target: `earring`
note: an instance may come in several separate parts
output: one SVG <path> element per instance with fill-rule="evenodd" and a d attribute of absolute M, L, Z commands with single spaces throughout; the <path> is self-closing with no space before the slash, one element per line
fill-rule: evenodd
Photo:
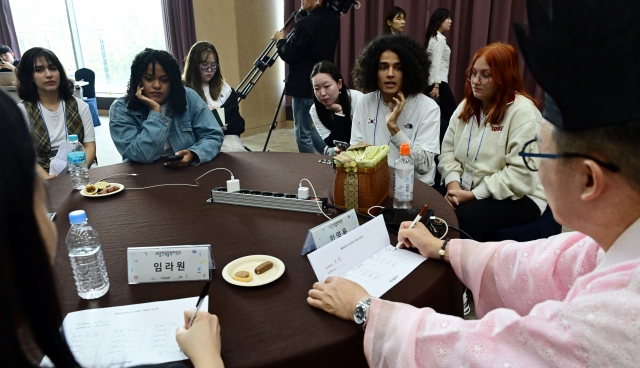
<path fill-rule="evenodd" d="M 339 91 L 339 94 L 341 94 L 341 91 Z"/>

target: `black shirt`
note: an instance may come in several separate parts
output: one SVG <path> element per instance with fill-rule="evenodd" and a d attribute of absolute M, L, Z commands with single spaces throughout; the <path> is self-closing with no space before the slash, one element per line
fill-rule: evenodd
<path fill-rule="evenodd" d="M 313 98 L 312 86 L 310 76 L 313 66 L 317 63 L 325 60 L 333 62 L 339 33 L 339 20 L 337 14 L 327 6 L 321 6 L 310 13 L 305 17 L 298 21 L 288 37 L 277 42 L 277 49 L 280 57 L 289 64 L 289 72 L 285 85 L 285 94 L 289 96 Z"/>

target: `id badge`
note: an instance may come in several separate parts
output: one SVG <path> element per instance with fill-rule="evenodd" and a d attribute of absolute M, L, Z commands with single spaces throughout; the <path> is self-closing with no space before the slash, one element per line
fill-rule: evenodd
<path fill-rule="evenodd" d="M 472 187 L 473 180 L 475 169 L 473 165 L 469 163 L 465 163 L 463 174 L 461 180 L 461 188 L 466 191 L 470 191 Z"/>

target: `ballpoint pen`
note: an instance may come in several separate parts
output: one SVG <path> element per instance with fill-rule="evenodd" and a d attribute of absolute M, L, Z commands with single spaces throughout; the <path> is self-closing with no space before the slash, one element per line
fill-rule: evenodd
<path fill-rule="evenodd" d="M 210 285 L 210 281 L 208 281 L 203 288 L 197 303 L 195 312 L 194 313 L 191 318 L 189 323 L 187 329 L 191 327 L 200 308 L 205 297 L 208 293 Z"/>
<path fill-rule="evenodd" d="M 425 204 L 421 211 L 419 213 L 416 217 L 411 224 L 408 229 L 411 229 L 415 227 L 416 225 L 421 219 L 427 211 L 429 207 L 428 204 Z M 396 246 L 396 249 L 400 247 L 399 246 L 404 242 L 400 241 Z"/>

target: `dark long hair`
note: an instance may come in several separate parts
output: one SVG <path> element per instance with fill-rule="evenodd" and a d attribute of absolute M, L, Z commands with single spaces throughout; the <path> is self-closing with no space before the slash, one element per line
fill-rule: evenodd
<path fill-rule="evenodd" d="M 449 10 L 445 8 L 440 8 L 436 10 L 431 16 L 427 28 L 425 36 L 424 48 L 428 47 L 429 41 L 431 38 L 436 37 L 437 33 L 443 22 L 447 19 L 451 17 L 451 14 Z"/>
<path fill-rule="evenodd" d="M 34 344 L 49 357 L 56 367 L 79 367 L 60 331 L 62 320 L 48 254 L 45 247 L 34 212 L 34 191 L 38 185 L 44 185 L 35 174 L 36 159 L 32 141 L 22 114 L 12 99 L 0 90 L 0 109 L 3 113 L 0 122 L 3 131 L 12 133 L 0 135 L 0 153 L 5 159 L 0 167 L 0 298 L 0 356 L 4 366 L 13 367 L 32 366 L 31 362 L 35 358 L 32 351 L 23 350 L 21 339 L 31 334 Z"/>
<path fill-rule="evenodd" d="M 352 73 L 355 86 L 362 92 L 367 93 L 375 91 L 379 89 L 378 82 L 378 66 L 381 54 L 386 51 L 391 51 L 397 54 L 402 64 L 403 78 L 402 91 L 407 97 L 413 95 L 423 92 L 427 87 L 429 75 L 429 70 L 431 63 L 424 49 L 414 40 L 404 35 L 384 34 L 369 42 L 357 58 Z"/>
<path fill-rule="evenodd" d="M 223 79 L 219 57 L 216 49 L 209 41 L 199 41 L 192 46 L 187 56 L 183 76 L 183 82 L 185 86 L 194 90 L 206 101 L 202 87 L 202 80 L 200 70 L 200 63 L 206 60 L 210 54 L 214 56 L 218 64 L 218 68 L 212 79 L 209 82 L 210 95 L 213 100 L 217 100 L 222 88 L 224 79 Z"/>
<path fill-rule="evenodd" d="M 172 55 L 165 51 L 147 48 L 136 55 L 132 63 L 130 78 L 128 83 L 126 99 L 128 108 L 135 110 L 139 110 L 148 111 L 148 107 L 136 98 L 137 87 L 141 82 L 143 73 L 147 70 L 149 64 L 153 64 L 153 71 L 155 74 L 155 65 L 160 64 L 169 77 L 170 85 L 170 92 L 167 102 L 173 111 L 179 112 L 183 112 L 187 109 L 186 92 L 182 84 L 179 66 L 176 60 Z"/>
<path fill-rule="evenodd" d="M 402 8 L 397 6 L 393 6 L 387 13 L 383 21 L 383 33 L 392 33 L 391 28 L 388 24 L 388 20 L 389 21 L 393 22 L 394 18 L 399 14 L 402 14 L 406 19 L 406 13 Z"/>
<path fill-rule="evenodd" d="M 60 76 L 60 81 L 58 90 L 60 99 L 66 101 L 73 96 L 73 90 L 74 86 L 67 76 L 64 68 L 55 54 L 51 51 L 47 49 L 39 47 L 35 47 L 26 51 L 23 55 L 17 68 L 18 90 L 18 94 L 21 99 L 35 104 L 39 99 L 38 91 L 33 78 L 35 66 L 35 62 L 40 59 L 44 61 L 45 66 L 52 64 L 58 69 Z"/>
<path fill-rule="evenodd" d="M 342 79 L 342 85 L 338 99 L 346 118 L 351 122 L 351 100 L 348 88 L 340 72 L 334 64 L 329 61 L 322 61 L 315 64 L 312 70 L 310 77 L 311 79 L 316 75 L 320 73 L 325 73 L 331 76 L 331 77 L 337 84 Z M 316 98 L 314 98 L 314 104 L 316 108 L 316 111 L 321 122 L 330 130 L 334 122 L 332 122 L 329 110 Z"/>

